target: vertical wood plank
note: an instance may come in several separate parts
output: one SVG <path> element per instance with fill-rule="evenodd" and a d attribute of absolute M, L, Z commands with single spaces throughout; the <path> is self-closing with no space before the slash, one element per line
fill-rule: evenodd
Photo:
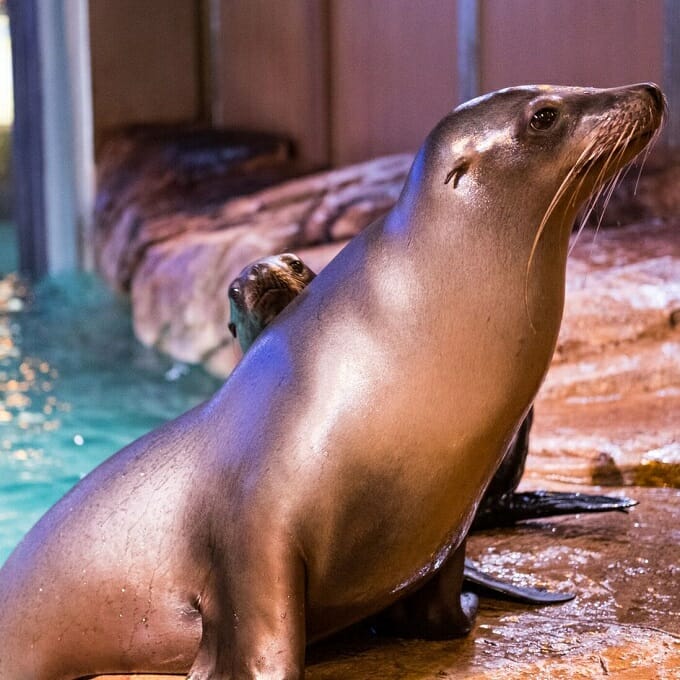
<path fill-rule="evenodd" d="M 241 127 L 285 133 L 297 140 L 300 159 L 309 166 L 321 167 L 328 164 L 328 93 L 327 70 L 327 2 L 315 0 L 222 0 L 219 13 L 220 31 L 219 87 L 221 119 L 213 122 L 231 127 Z"/>
<path fill-rule="evenodd" d="M 93 98 L 96 133 L 110 127 L 139 122 L 191 122 L 199 117 L 201 111 L 200 62 L 200 6 L 193 0 L 143 0 L 89 0 Z"/>
<path fill-rule="evenodd" d="M 488 91 L 508 86 L 530 83 L 541 83 L 606 87 L 650 80 L 660 82 L 662 75 L 662 44 L 663 0 L 572 0 L 568 3 L 549 0 L 485 0 L 482 15 L 482 91 Z"/>
<path fill-rule="evenodd" d="M 480 11 L 479 0 L 458 0 L 458 13 L 457 17 L 458 29 L 458 104 L 477 97 L 480 93 L 480 78 L 481 74 L 480 67 Z"/>
<path fill-rule="evenodd" d="M 385 153 L 415 150 L 436 121 L 455 105 L 457 97 L 456 50 L 456 0 L 389 0 L 331 0 L 331 102 L 332 158 L 335 165 L 363 160 Z"/>

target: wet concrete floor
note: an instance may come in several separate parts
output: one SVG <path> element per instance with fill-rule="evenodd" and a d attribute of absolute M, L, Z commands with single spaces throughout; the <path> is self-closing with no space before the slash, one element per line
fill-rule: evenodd
<path fill-rule="evenodd" d="M 509 680 L 529 678 L 564 679 L 572 678 L 673 679 L 680 677 L 680 490 L 668 488 L 597 489 L 589 486 L 578 490 L 628 495 L 640 504 L 628 513 L 581 516 L 528 522 L 514 528 L 477 533 L 469 539 L 469 554 L 484 570 L 515 583 L 577 593 L 575 600 L 561 605 L 535 607 L 482 598 L 476 626 L 466 639 L 440 642 L 375 638 L 364 630 L 356 630 L 308 650 L 307 680 L 439 680 L 449 678 L 469 680 Z M 575 487 L 551 484 L 550 488 L 564 490 Z"/>

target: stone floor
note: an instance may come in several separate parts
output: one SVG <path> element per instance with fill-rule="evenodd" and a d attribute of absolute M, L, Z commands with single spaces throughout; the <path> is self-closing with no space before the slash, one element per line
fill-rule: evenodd
<path fill-rule="evenodd" d="M 586 484 L 634 484 L 648 486 L 670 485 L 680 488 L 680 221 L 642 223 L 595 233 L 586 229 L 575 245 L 568 266 L 565 312 L 556 353 L 536 404 L 536 418 L 525 479 L 547 479 Z"/>

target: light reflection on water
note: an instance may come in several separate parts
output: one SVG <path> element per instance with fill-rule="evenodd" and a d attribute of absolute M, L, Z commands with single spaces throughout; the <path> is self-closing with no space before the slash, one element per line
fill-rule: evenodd
<path fill-rule="evenodd" d="M 97 278 L 86 275 L 67 275 L 41 283 L 32 292 L 11 275 L 0 279 L 0 564 L 45 510 L 102 460 L 142 434 L 207 398 L 221 383 L 198 368 L 186 369 L 174 365 L 172 360 L 140 345 L 133 337 L 127 303 L 110 292 Z"/>

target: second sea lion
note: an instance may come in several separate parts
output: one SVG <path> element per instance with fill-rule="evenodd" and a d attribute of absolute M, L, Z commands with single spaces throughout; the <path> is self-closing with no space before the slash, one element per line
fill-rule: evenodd
<path fill-rule="evenodd" d="M 317 275 L 296 255 L 291 253 L 283 253 L 279 255 L 261 258 L 245 267 L 229 286 L 230 314 L 229 329 L 233 337 L 237 339 L 244 353 L 263 330 Z"/>

